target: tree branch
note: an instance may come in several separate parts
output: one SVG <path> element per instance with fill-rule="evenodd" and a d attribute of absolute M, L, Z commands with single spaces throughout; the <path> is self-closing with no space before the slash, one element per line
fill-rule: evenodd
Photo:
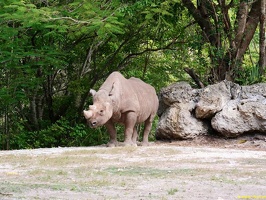
<path fill-rule="evenodd" d="M 224 27 L 223 28 L 226 35 L 229 41 L 230 45 L 230 47 L 233 47 L 234 45 L 232 37 L 231 24 L 231 23 L 228 11 L 229 7 L 229 6 L 226 5 L 224 0 L 221 3 L 219 0 L 219 5 L 221 6 L 221 10 L 224 24 Z"/>
<path fill-rule="evenodd" d="M 111 57 L 107 59 L 106 66 L 108 65 L 112 65 L 116 56 L 119 52 L 128 42 L 134 38 L 134 36 L 138 35 L 144 27 L 142 26 L 140 26 L 138 30 L 135 32 L 132 33 L 134 34 L 129 34 L 128 37 L 125 38 L 124 41 L 121 42 L 119 46 L 114 53 L 110 54 L 112 55 L 107 57 Z"/>
<path fill-rule="evenodd" d="M 170 49 L 171 45 L 175 43 L 176 43 L 176 39 L 174 38 L 170 43 L 163 47 L 159 48 L 151 49 L 153 48 L 148 48 L 140 52 L 132 53 L 127 55 L 118 65 L 117 69 L 119 70 L 123 69 L 126 64 L 127 64 L 130 59 L 143 54 L 147 52 L 153 52 L 163 50 Z"/>
<path fill-rule="evenodd" d="M 90 66 L 92 58 L 92 56 L 94 52 L 95 51 L 96 51 L 103 42 L 104 41 L 101 41 L 96 44 L 97 45 L 92 44 L 89 49 L 87 53 L 87 55 L 82 67 L 81 71 L 79 76 L 81 77 L 88 73 L 90 70 L 91 72 Z"/>
<path fill-rule="evenodd" d="M 205 87 L 203 83 L 200 81 L 199 76 L 195 73 L 193 69 L 188 68 L 184 68 L 184 72 L 185 70 L 191 77 L 197 85 L 199 88 L 204 88 Z"/>
<path fill-rule="evenodd" d="M 243 36 L 240 43 L 238 51 L 237 50 L 236 60 L 240 60 L 243 56 L 247 49 L 253 37 L 259 22 L 261 10 L 260 11 L 261 1 L 265 1 L 263 0 L 256 0 L 252 5 L 252 7 L 248 15 L 248 17 L 244 31 Z"/>
<path fill-rule="evenodd" d="M 265 40 L 265 30 L 266 22 L 265 24 L 266 10 L 266 2 L 265 0 L 261 0 L 261 8 L 260 25 L 260 44 L 259 61 L 260 75 L 263 75 L 265 70 L 266 64 L 266 55 L 265 51 L 266 47 Z"/>
<path fill-rule="evenodd" d="M 202 30 L 204 34 L 203 34 L 206 40 L 213 46 L 217 47 L 217 39 L 211 23 L 208 15 L 207 10 L 205 6 L 206 3 L 202 2 L 199 4 L 198 9 L 196 8 L 191 0 L 182 0 L 183 5 L 188 9 L 189 13 L 191 13 L 195 21 L 198 23 Z"/>
<path fill-rule="evenodd" d="M 49 16 L 46 16 L 50 19 L 49 20 L 57 21 L 55 20 L 68 20 L 76 23 L 77 24 L 83 24 L 87 25 L 93 23 L 91 21 L 87 21 L 77 20 L 73 18 L 69 17 L 57 17 L 53 18 Z"/>
<path fill-rule="evenodd" d="M 235 49 L 239 48 L 240 43 L 243 36 L 246 24 L 246 20 L 248 15 L 248 5 L 247 1 L 241 1 L 237 12 L 237 16 L 235 22 L 235 30 L 234 47 Z"/>

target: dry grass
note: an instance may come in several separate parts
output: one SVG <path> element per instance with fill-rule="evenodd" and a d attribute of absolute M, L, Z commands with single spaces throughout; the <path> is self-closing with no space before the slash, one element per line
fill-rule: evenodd
<path fill-rule="evenodd" d="M 218 197 L 225 199 L 236 199 L 236 195 L 265 195 L 266 187 L 266 180 L 262 177 L 266 176 L 265 164 L 266 152 L 247 151 L 243 150 L 225 150 L 219 149 L 166 146 L 153 146 L 149 147 L 129 147 L 107 148 L 101 147 L 83 148 L 50 149 L 26 151 L 0 152 L 0 199 L 125 199 L 188 199 L 218 199 Z"/>

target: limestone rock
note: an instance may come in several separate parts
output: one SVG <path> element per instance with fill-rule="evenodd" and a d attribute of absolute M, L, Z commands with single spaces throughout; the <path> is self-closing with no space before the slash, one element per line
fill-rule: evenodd
<path fill-rule="evenodd" d="M 247 99 L 252 98 L 257 96 L 261 96 L 266 98 L 266 83 L 260 83 L 256 84 L 248 86 L 242 86 L 241 91 L 240 99 Z"/>
<path fill-rule="evenodd" d="M 231 101 L 224 107 L 222 111 L 217 114 L 212 118 L 211 123 L 212 127 L 217 131 L 223 135 L 227 137 L 236 137 L 244 133 L 252 132 L 253 131 L 266 132 L 266 102 L 265 98 L 257 98 L 241 100 L 235 100 Z"/>
<path fill-rule="evenodd" d="M 191 101 L 196 101 L 196 98 L 198 98 L 198 93 L 199 91 L 194 89 L 186 82 L 180 82 L 172 84 L 169 86 L 161 89 L 159 96 L 159 104 L 158 115 L 161 116 L 164 111 L 170 106 L 175 103 L 187 103 Z"/>
<path fill-rule="evenodd" d="M 228 102 L 232 97 L 231 96 L 230 86 L 230 82 L 225 81 L 212 85 L 210 85 L 203 89 L 203 90 L 200 94 L 199 102 L 197 103 L 196 110 L 196 117 L 201 119 L 205 118 L 209 118 L 213 117 L 216 113 L 222 110 L 222 109 Z"/>
<path fill-rule="evenodd" d="M 156 134 L 156 138 L 159 139 L 192 139 L 200 135 L 206 135 L 208 131 L 208 128 L 206 124 L 205 124 L 200 120 L 195 118 L 191 112 L 195 106 L 194 102 L 190 102 L 186 103 L 176 103 L 174 104 L 170 107 L 166 109 L 166 110 L 160 118 L 160 120 L 157 127 Z"/>
<path fill-rule="evenodd" d="M 266 83 L 261 83 L 248 86 L 241 86 L 235 83 L 228 81 L 223 81 L 214 85 L 210 85 L 202 89 L 193 89 L 189 84 L 184 82 L 176 83 L 162 89 L 159 95 L 160 104 L 158 114 L 160 118 L 158 124 L 156 132 L 156 139 L 190 139 L 198 136 L 207 134 L 209 129 L 211 129 L 215 132 L 228 137 L 236 137 L 242 134 L 252 132 L 266 133 Z"/>

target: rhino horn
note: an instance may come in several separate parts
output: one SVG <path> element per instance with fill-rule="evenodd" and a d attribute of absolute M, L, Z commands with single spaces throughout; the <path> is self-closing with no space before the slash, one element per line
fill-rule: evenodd
<path fill-rule="evenodd" d="M 96 106 L 94 105 L 89 105 L 89 109 L 91 110 L 95 110 L 96 108 Z"/>
<path fill-rule="evenodd" d="M 92 117 L 92 111 L 90 110 L 88 111 L 84 110 L 83 113 L 85 118 L 88 119 Z"/>

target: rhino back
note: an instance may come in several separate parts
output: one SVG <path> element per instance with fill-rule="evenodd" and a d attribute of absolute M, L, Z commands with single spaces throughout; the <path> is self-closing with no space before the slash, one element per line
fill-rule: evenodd
<path fill-rule="evenodd" d="M 147 119 L 150 115 L 154 115 L 157 111 L 158 107 L 158 97 L 157 97 L 155 89 L 150 85 L 137 78 L 131 77 L 133 78 L 128 79 L 126 85 L 124 85 L 124 93 L 123 98 L 125 101 L 125 106 L 132 109 L 132 110 L 138 114 L 138 118 L 140 122 L 141 122 Z"/>
<path fill-rule="evenodd" d="M 121 116 L 121 114 L 130 111 L 136 112 L 138 116 L 138 121 L 141 122 L 145 121 L 150 115 L 155 115 L 157 111 L 158 107 L 158 98 L 155 89 L 150 85 L 137 78 L 133 77 L 129 79 L 124 78 L 124 76 L 118 72 L 112 72 L 100 88 L 102 90 L 110 91 L 113 104 L 114 112 L 114 116 Z"/>

